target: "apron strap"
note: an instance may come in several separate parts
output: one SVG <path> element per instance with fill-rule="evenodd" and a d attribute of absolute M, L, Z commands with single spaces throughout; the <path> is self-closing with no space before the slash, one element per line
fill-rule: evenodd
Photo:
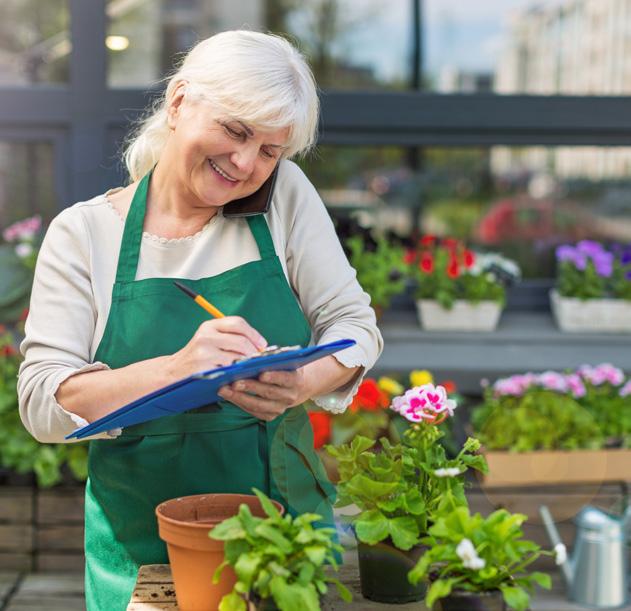
<path fill-rule="evenodd" d="M 133 282 L 135 279 L 139 257 L 146 206 L 146 202 L 150 179 L 153 169 L 142 178 L 135 192 L 126 218 L 122 240 L 117 267 L 116 279 L 116 283 L 127 282 Z"/>
<path fill-rule="evenodd" d="M 257 245 L 262 260 L 276 257 L 276 253 L 270 231 L 265 218 L 263 214 L 256 215 L 247 217 L 247 221 Z"/>

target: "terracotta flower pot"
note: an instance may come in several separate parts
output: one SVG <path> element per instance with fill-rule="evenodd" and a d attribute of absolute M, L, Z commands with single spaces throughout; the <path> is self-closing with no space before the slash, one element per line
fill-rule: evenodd
<path fill-rule="evenodd" d="M 400 604 L 422 600 L 425 594 L 426 586 L 424 582 L 420 582 L 415 586 L 408 581 L 407 575 L 427 548 L 419 545 L 408 551 L 399 550 L 388 539 L 375 545 L 368 545 L 359 541 L 357 546 L 359 562 L 360 582 L 362 595 L 369 600 L 391 604 Z"/>
<path fill-rule="evenodd" d="M 461 590 L 454 590 L 450 595 L 436 602 L 432 607 L 432 611 L 505 611 L 506 609 L 502 594 L 499 590 L 495 590 L 486 592 L 469 592 Z"/>
<path fill-rule="evenodd" d="M 166 501 L 157 506 L 156 513 L 158 519 L 159 535 L 166 543 L 175 587 L 178 606 L 181 611 L 216 611 L 223 596 L 231 591 L 237 578 L 230 567 L 225 568 L 217 585 L 211 582 L 215 570 L 224 559 L 223 542 L 214 540 L 209 537 L 210 530 L 221 521 L 238 513 L 239 506 L 244 503 L 249 506 L 253 515 L 265 518 L 265 514 L 257 497 L 252 495 L 226 494 L 207 494 L 182 497 Z M 278 503 L 274 502 L 279 511 L 284 512 L 284 508 Z"/>

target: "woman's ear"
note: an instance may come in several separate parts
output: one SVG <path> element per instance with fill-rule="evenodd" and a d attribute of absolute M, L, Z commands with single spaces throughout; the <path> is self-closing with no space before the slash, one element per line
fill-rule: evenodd
<path fill-rule="evenodd" d="M 169 128 L 173 130 L 181 113 L 181 110 L 184 100 L 188 83 L 185 81 L 180 81 L 176 86 L 168 102 L 167 109 L 167 123 Z"/>

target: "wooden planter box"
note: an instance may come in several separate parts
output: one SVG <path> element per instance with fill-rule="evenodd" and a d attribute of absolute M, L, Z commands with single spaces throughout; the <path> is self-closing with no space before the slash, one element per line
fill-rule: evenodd
<path fill-rule="evenodd" d="M 519 453 L 500 451 L 484 451 L 489 467 L 489 473 L 483 476 L 482 483 L 484 488 L 515 486 L 532 486 L 556 484 L 577 484 L 631 481 L 631 449 L 603 449 L 605 450 L 538 451 Z"/>
<path fill-rule="evenodd" d="M 476 304 L 461 300 L 456 300 L 452 308 L 448 310 L 442 307 L 437 301 L 421 299 L 416 301 L 417 313 L 421 325 L 425 330 L 446 331 L 493 331 L 497 327 L 502 309 L 501 305 L 494 301 L 482 301 Z"/>
<path fill-rule="evenodd" d="M 35 570 L 50 571 L 82 570 L 84 565 L 83 537 L 84 525 L 84 487 L 78 485 L 69 487 L 61 487 L 44 490 L 29 486 L 0 486 L 0 570 Z"/>
<path fill-rule="evenodd" d="M 562 297 L 556 290 L 551 290 L 550 295 L 551 308 L 558 326 L 563 332 L 624 332 L 631 333 L 631 301 L 619 299 L 593 299 L 583 300 L 575 298 Z"/>

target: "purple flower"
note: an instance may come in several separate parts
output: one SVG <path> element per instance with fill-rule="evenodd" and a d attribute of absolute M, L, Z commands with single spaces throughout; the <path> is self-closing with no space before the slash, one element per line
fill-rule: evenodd
<path fill-rule="evenodd" d="M 605 251 L 604 251 L 592 257 L 596 271 L 600 277 L 610 277 L 613 272 L 613 268 L 614 258 L 613 254 Z"/>
<path fill-rule="evenodd" d="M 631 270 L 629 271 L 625 274 L 625 277 L 626 279 L 631 281 Z"/>
<path fill-rule="evenodd" d="M 629 395 L 631 395 L 631 380 L 630 380 L 620 389 L 619 394 L 621 397 L 625 397 Z"/>
<path fill-rule="evenodd" d="M 576 248 L 579 252 L 583 253 L 593 258 L 603 252 L 605 252 L 603 246 L 599 242 L 587 240 L 583 240 L 577 243 Z"/>
<path fill-rule="evenodd" d="M 574 261 L 575 255 L 575 250 L 572 246 L 568 245 L 560 245 L 556 250 L 556 257 L 558 261 Z"/>

